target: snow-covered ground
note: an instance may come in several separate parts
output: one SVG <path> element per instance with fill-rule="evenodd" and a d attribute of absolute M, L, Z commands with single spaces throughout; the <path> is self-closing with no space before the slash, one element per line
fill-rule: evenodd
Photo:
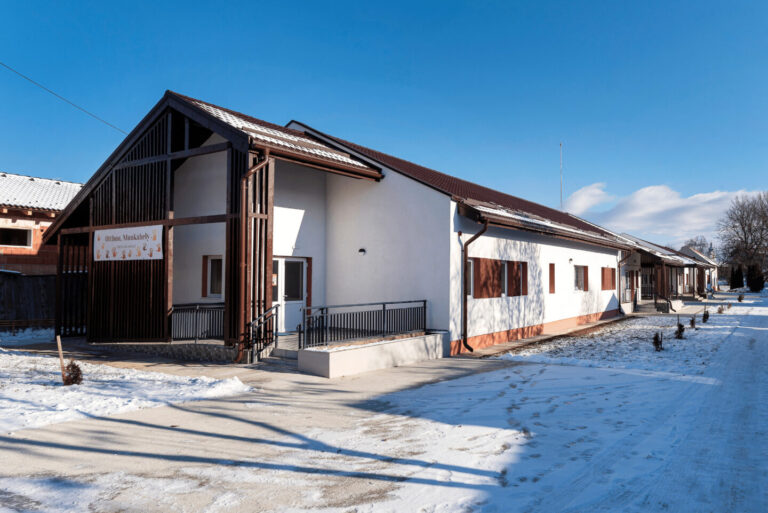
<path fill-rule="evenodd" d="M 48 474 L 0 479 L 0 504 L 13 504 L 10 510 L 71 511 L 231 511 L 422 512 L 686 512 L 768 512 L 768 321 L 768 299 L 751 294 L 721 315 L 713 311 L 707 325 L 697 318 L 699 330 L 686 329 L 684 341 L 672 338 L 675 318 L 653 317 L 615 324 L 587 337 L 562 340 L 509 357 L 513 366 L 386 394 L 326 412 L 323 387 L 315 384 L 296 391 L 292 401 L 274 398 L 266 390 L 253 405 L 254 421 L 235 426 L 278 425 L 267 433 L 249 432 L 249 440 L 231 448 L 232 459 L 223 460 L 226 446 L 216 437 L 218 462 L 201 464 L 203 444 L 194 444 L 192 429 L 180 434 L 185 456 L 197 463 L 131 473 L 114 462 L 114 471 L 71 476 L 63 482 Z M 650 339 L 656 329 L 665 332 L 665 352 L 654 352 Z M 235 419 L 228 402 L 210 408 Z M 317 424 L 333 422 L 333 428 L 306 428 L 306 418 Z M 343 391 L 345 379 L 327 383 Z M 160 448 L 149 462 L 164 458 Z M 164 431 L 168 443 L 175 439 Z"/>
<path fill-rule="evenodd" d="M 66 387 L 62 385 L 60 364 L 57 358 L 0 349 L 0 433 L 94 416 L 103 416 L 141 408 L 148 408 L 167 404 L 228 395 L 245 392 L 250 390 L 236 378 L 225 380 L 216 380 L 204 377 L 192 378 L 78 362 L 83 372 L 83 384 Z"/>
<path fill-rule="evenodd" d="M 0 347 L 10 347 L 49 342 L 54 341 L 54 332 L 53 328 L 27 328 L 13 333 L 10 331 L 0 331 Z"/>
<path fill-rule="evenodd" d="M 718 314 L 716 307 L 708 309 L 710 315 L 708 323 L 704 323 L 701 315 L 696 315 L 695 329 L 690 327 L 691 315 L 680 316 L 679 321 L 684 327 L 683 339 L 676 339 L 675 334 L 678 322 L 678 317 L 661 316 L 641 317 L 609 324 L 605 328 L 585 336 L 560 338 L 545 344 L 528 348 L 502 357 L 516 361 L 574 365 L 590 367 L 605 367 L 631 369 L 642 369 L 683 374 L 703 374 L 722 347 L 723 338 L 739 324 L 740 317 L 730 315 L 734 308 L 726 309 L 723 314 Z M 664 351 L 653 351 L 652 341 L 654 333 L 661 333 Z"/>

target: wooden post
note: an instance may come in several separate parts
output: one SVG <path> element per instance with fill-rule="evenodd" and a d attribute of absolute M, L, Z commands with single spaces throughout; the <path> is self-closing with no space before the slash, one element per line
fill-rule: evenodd
<path fill-rule="evenodd" d="M 62 305 L 62 297 L 61 290 L 62 286 L 61 282 L 62 278 L 62 262 L 61 239 L 61 232 L 57 236 L 57 263 L 56 286 L 55 320 L 55 335 L 58 336 L 61 334 L 62 317 L 61 311 Z"/>
<path fill-rule="evenodd" d="M 60 337 L 59 335 L 56 335 L 56 339 L 60 361 L 62 380 L 63 383 L 66 383 L 66 375 L 64 361 L 63 356 L 63 352 Z"/>
<path fill-rule="evenodd" d="M 170 342 L 172 340 L 171 323 L 171 312 L 173 304 L 173 227 L 169 225 L 163 228 L 164 258 L 164 312 L 165 310 L 164 319 L 163 334 L 165 339 Z M 172 159 L 166 158 L 165 195 L 165 207 L 164 218 L 169 220 L 174 218 L 173 204 L 173 198 Z M 166 134 L 166 152 L 168 156 L 172 153 L 172 115 L 169 111 L 167 115 Z M 188 144 L 188 124 L 185 122 L 185 145 Z"/>

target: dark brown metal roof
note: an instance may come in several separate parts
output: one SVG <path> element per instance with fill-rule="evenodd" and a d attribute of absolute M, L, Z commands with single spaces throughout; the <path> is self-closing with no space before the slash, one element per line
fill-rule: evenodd
<path fill-rule="evenodd" d="M 567 213 L 458 178 L 414 163 L 316 130 L 304 124 L 311 130 L 328 138 L 352 150 L 381 164 L 452 196 L 460 201 L 473 200 L 498 205 L 508 209 L 521 212 L 586 231 L 613 238 L 613 234 L 604 230 L 600 227 Z"/>

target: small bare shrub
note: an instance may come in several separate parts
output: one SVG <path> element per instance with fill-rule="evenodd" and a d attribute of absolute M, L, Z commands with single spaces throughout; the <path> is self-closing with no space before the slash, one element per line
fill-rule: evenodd
<path fill-rule="evenodd" d="M 720 305 L 717 310 L 717 313 L 720 314 L 724 313 L 724 307 L 721 305 Z"/>
<path fill-rule="evenodd" d="M 702 322 L 705 323 L 708 321 L 709 317 L 708 309 L 707 311 L 705 308 L 705 310 L 702 317 Z"/>
<path fill-rule="evenodd" d="M 81 369 L 74 360 L 71 360 L 65 369 L 65 373 L 64 377 L 63 382 L 65 386 L 76 384 L 78 385 L 82 383 L 82 373 Z"/>
<path fill-rule="evenodd" d="M 738 301 L 739 302 L 743 302 L 744 298 L 744 294 L 739 294 L 738 299 L 737 297 Z"/>
<path fill-rule="evenodd" d="M 732 305 L 730 302 L 728 303 L 727 303 L 726 307 L 727 309 L 731 309 Z"/>
<path fill-rule="evenodd" d="M 678 339 L 683 339 L 683 335 L 685 330 L 685 328 L 682 323 L 677 323 L 677 328 L 675 333 L 675 337 Z"/>
<path fill-rule="evenodd" d="M 662 342 L 663 342 L 661 333 L 657 332 L 654 335 L 653 340 L 653 344 L 654 348 L 657 352 L 663 350 L 663 346 Z"/>
<path fill-rule="evenodd" d="M 691 317 L 690 322 L 690 327 L 691 329 L 695 329 L 696 327 L 696 319 L 695 315 Z"/>

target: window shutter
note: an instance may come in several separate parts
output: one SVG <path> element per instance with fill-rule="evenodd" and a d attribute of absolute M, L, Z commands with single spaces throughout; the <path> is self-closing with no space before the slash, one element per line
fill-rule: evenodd
<path fill-rule="evenodd" d="M 519 262 L 510 261 L 508 264 L 508 296 L 518 296 L 521 294 L 520 287 L 520 269 Z"/>
<path fill-rule="evenodd" d="M 208 283 L 208 256 L 202 256 L 202 290 L 201 297 L 207 297 Z"/>
<path fill-rule="evenodd" d="M 616 289 L 616 282 L 617 272 L 615 268 L 610 268 L 611 276 L 611 289 L 614 290 Z"/>
<path fill-rule="evenodd" d="M 528 267 L 527 262 L 521 262 L 520 264 L 522 276 L 521 284 L 522 290 L 522 295 L 528 295 Z"/>
<path fill-rule="evenodd" d="M 584 272 L 584 290 L 587 291 L 589 290 L 588 273 L 588 266 L 583 266 Z"/>
<path fill-rule="evenodd" d="M 501 277 L 501 267 L 503 262 L 498 260 L 479 258 L 474 258 L 474 298 L 484 298 L 501 297 L 502 290 Z"/>
<path fill-rule="evenodd" d="M 551 294 L 555 293 L 555 264 L 550 262 L 549 267 L 549 293 Z"/>
<path fill-rule="evenodd" d="M 483 297 L 481 294 L 481 261 L 482 259 L 472 258 L 473 286 L 472 295 L 474 298 L 478 298 Z"/>

